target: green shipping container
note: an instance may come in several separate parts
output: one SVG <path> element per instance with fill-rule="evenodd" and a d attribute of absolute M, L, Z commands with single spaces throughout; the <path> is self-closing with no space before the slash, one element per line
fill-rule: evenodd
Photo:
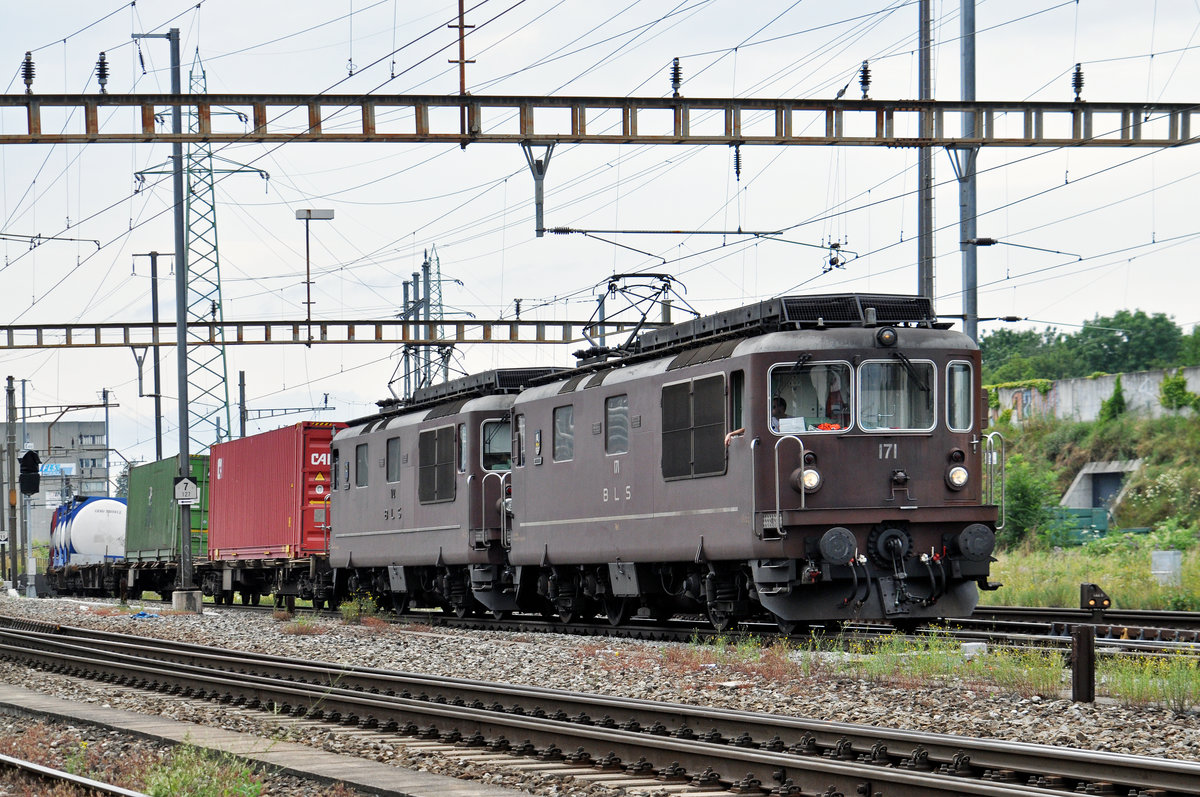
<path fill-rule="evenodd" d="M 128 511 L 126 517 L 126 560 L 133 562 L 177 562 L 179 558 L 179 527 L 182 514 L 174 499 L 174 481 L 178 474 L 178 458 L 174 457 L 132 468 L 129 477 Z M 192 455 L 191 460 L 191 477 L 199 484 L 199 501 L 190 507 L 192 557 L 194 562 L 207 559 L 208 509 L 208 455 Z"/>

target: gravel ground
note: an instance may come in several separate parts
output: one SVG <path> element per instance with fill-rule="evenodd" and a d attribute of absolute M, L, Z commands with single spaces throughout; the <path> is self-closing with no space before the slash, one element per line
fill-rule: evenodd
<path fill-rule="evenodd" d="M 565 636 L 429 629 L 416 626 L 348 626 L 331 618 L 305 618 L 315 635 L 284 634 L 286 626 L 266 613 L 207 607 L 203 615 L 168 615 L 144 620 L 104 614 L 115 607 L 106 603 L 0 597 L 0 614 L 50 620 L 58 623 L 316 660 L 583 691 L 909 729 L 1200 761 L 1200 713 L 1117 705 L 1108 700 L 1089 705 L 1035 697 L 1025 698 L 991 687 L 960 688 L 882 685 L 852 678 L 791 677 L 774 681 L 770 672 L 741 666 L 733 659 L 698 664 L 671 644 Z M 232 717 L 224 707 L 203 702 L 180 703 L 158 695 L 114 696 L 110 690 L 43 673 L 31 680 L 26 669 L 0 663 L 0 680 L 62 696 L 104 702 L 120 708 L 187 719 L 259 733 L 280 733 L 268 717 L 251 720 Z M 288 738 L 344 753 L 362 755 L 408 767 L 477 779 L 539 794 L 601 797 L 622 791 L 546 781 L 537 776 L 488 773 L 447 758 L 412 753 L 400 745 L 361 742 L 336 730 L 322 730 L 305 738 Z M 149 603 L 147 612 L 161 612 L 161 607 Z M 305 794 L 273 789 L 270 794 Z"/>

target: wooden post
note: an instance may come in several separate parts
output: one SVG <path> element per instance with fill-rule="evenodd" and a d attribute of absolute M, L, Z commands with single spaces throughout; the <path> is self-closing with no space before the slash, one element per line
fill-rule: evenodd
<path fill-rule="evenodd" d="M 1073 702 L 1086 702 L 1090 703 L 1095 701 L 1095 637 L 1093 625 L 1080 624 L 1072 627 L 1072 652 L 1071 656 L 1072 698 Z"/>

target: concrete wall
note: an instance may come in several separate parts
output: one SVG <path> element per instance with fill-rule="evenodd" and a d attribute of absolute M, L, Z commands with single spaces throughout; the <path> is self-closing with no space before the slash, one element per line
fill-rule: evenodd
<path fill-rule="evenodd" d="M 1115 388 L 1116 375 L 1106 375 L 1093 378 L 1088 377 L 1055 381 L 1045 395 L 1035 388 L 1001 388 L 999 392 L 1000 406 L 989 410 L 991 421 L 996 422 L 1003 410 L 1012 409 L 1012 422 L 1017 424 L 1034 417 L 1051 417 L 1063 420 L 1089 421 L 1097 419 L 1103 402 L 1111 397 Z M 1128 412 L 1143 417 L 1161 417 L 1171 413 L 1162 406 L 1159 397 L 1159 388 L 1164 376 L 1174 376 L 1175 369 L 1128 373 L 1121 375 L 1123 391 Z M 1188 389 L 1195 393 L 1200 393 L 1200 365 L 1183 369 Z M 1191 415 L 1190 408 L 1178 412 Z"/>

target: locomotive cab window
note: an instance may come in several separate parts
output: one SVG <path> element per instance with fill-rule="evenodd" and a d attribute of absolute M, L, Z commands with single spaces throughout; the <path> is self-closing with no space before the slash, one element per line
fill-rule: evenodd
<path fill-rule="evenodd" d="M 525 465 L 526 453 L 526 439 L 525 416 L 522 414 L 515 417 L 515 436 L 513 450 L 513 465 L 517 467 L 522 467 Z"/>
<path fill-rule="evenodd" d="M 340 489 L 342 480 L 339 473 L 340 463 L 340 449 L 336 448 L 332 448 L 331 463 L 332 461 L 331 471 L 331 478 L 332 480 L 331 489 L 335 491 Z"/>
<path fill-rule="evenodd" d="M 972 368 L 969 362 L 956 361 L 949 364 L 947 368 L 946 407 L 948 429 L 958 432 L 969 432 L 974 426 L 974 407 L 972 383 Z"/>
<path fill-rule="evenodd" d="M 726 466 L 724 439 L 725 429 L 725 378 L 723 373 L 711 376 L 665 385 L 662 390 L 661 404 L 662 418 L 662 475 L 668 480 L 725 474 Z"/>
<path fill-rule="evenodd" d="M 839 362 L 819 362 L 800 365 L 780 365 L 771 369 L 769 378 L 770 384 L 768 412 L 772 431 L 782 434 L 843 431 L 850 426 L 852 404 L 850 364 Z"/>
<path fill-rule="evenodd" d="M 386 479 L 388 483 L 393 483 L 400 480 L 401 453 L 399 437 L 392 437 L 387 440 L 386 445 Z"/>
<path fill-rule="evenodd" d="M 573 459 L 574 447 L 574 428 L 573 405 L 562 406 L 553 410 L 553 461 L 565 461 Z"/>
<path fill-rule="evenodd" d="M 859 370 L 858 417 L 860 426 L 866 431 L 929 431 L 935 426 L 934 401 L 936 386 L 936 372 L 932 361 L 912 361 L 905 356 L 894 360 L 865 362 Z"/>
<path fill-rule="evenodd" d="M 455 429 L 452 425 L 420 432 L 418 442 L 418 500 L 422 503 L 432 503 L 454 501 L 456 481 L 455 476 Z"/>
<path fill-rule="evenodd" d="M 364 443 L 356 446 L 355 451 L 355 486 L 360 487 L 368 486 L 368 445 Z"/>
<path fill-rule="evenodd" d="M 629 411 L 627 394 L 608 398 L 605 402 L 605 448 L 607 455 L 628 453 L 629 448 Z"/>
<path fill-rule="evenodd" d="M 490 420 L 482 423 L 481 430 L 481 465 L 485 471 L 507 471 L 511 469 L 512 450 L 511 427 L 509 421 Z"/>

